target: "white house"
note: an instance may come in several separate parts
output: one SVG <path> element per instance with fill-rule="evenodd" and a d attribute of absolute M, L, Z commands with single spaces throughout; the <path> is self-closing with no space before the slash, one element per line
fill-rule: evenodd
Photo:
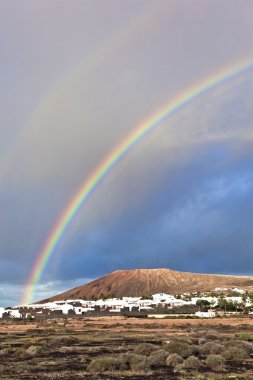
<path fill-rule="evenodd" d="M 7 313 L 10 318 L 21 318 L 22 316 L 22 315 L 18 309 L 6 309 L 5 308 L 4 313 Z"/>
<path fill-rule="evenodd" d="M 89 311 L 94 311 L 94 308 L 90 307 L 91 308 L 85 307 L 74 307 L 73 309 L 76 315 L 81 315 L 88 312 Z"/>
<path fill-rule="evenodd" d="M 74 307 L 72 305 L 68 304 L 63 304 L 59 305 L 55 305 L 55 307 L 50 308 L 51 311 L 55 311 L 58 310 L 62 311 L 62 314 L 66 315 L 68 314 L 70 310 L 74 310 Z"/>
<path fill-rule="evenodd" d="M 1 307 L 0 308 L 0 318 L 4 317 L 3 316 L 4 311 L 5 313 L 5 308 Z"/>
<path fill-rule="evenodd" d="M 139 310 L 147 310 L 152 309 L 154 305 L 155 305 L 157 304 L 153 301 L 149 299 L 139 299 L 136 304 L 139 308 Z"/>
<path fill-rule="evenodd" d="M 213 318 L 215 317 L 215 313 L 210 311 L 206 312 L 203 312 L 199 311 L 195 313 L 196 316 L 200 318 Z"/>
<path fill-rule="evenodd" d="M 237 293 L 244 294 L 245 292 L 245 290 L 238 288 L 234 288 L 231 290 Z"/>

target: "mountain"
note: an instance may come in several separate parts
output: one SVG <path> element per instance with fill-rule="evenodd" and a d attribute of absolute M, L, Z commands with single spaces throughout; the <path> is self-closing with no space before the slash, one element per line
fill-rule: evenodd
<path fill-rule="evenodd" d="M 231 288 L 235 287 L 247 290 L 253 290 L 253 277 L 245 276 L 235 276 L 204 274 L 199 274 L 184 272 L 180 272 L 168 269 L 138 269 L 134 270 L 121 270 L 115 271 L 103 277 L 82 286 L 72 289 L 43 301 L 42 302 L 71 299 L 90 299 L 94 297 L 112 296 L 114 297 L 150 295 L 163 292 L 173 294 L 177 294 L 194 291 L 210 291 L 216 288 Z"/>

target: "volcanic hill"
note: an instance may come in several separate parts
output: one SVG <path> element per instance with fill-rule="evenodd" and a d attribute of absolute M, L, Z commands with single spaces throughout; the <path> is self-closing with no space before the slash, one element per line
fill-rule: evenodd
<path fill-rule="evenodd" d="M 253 277 L 239 276 L 216 275 L 210 274 L 197 274 L 184 272 L 180 272 L 168 269 L 137 269 L 135 270 L 121 270 L 115 271 L 103 277 L 82 286 L 71 289 L 60 294 L 43 301 L 44 302 L 71 299 L 87 299 L 112 296 L 110 297 L 137 296 L 150 295 L 163 292 L 173 294 L 177 294 L 194 291 L 210 291 L 216 288 L 231 288 L 236 287 L 248 290 L 253 290 Z"/>

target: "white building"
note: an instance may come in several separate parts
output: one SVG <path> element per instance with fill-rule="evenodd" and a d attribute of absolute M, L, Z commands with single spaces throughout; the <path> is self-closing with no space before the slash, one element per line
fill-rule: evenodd
<path fill-rule="evenodd" d="M 3 316 L 4 311 L 5 313 L 5 308 L 1 307 L 0 308 L 0 318 L 4 317 Z"/>
<path fill-rule="evenodd" d="M 21 318 L 22 316 L 22 315 L 19 310 L 20 309 L 6 309 L 5 308 L 4 313 L 8 313 L 6 314 L 11 318 Z"/>
<path fill-rule="evenodd" d="M 203 312 L 199 311 L 195 313 L 196 316 L 200 318 L 213 318 L 215 317 L 215 313 L 210 311 L 206 312 Z"/>
<path fill-rule="evenodd" d="M 244 294 L 245 294 L 245 290 L 238 288 L 234 288 L 231 290 L 237 293 Z"/>

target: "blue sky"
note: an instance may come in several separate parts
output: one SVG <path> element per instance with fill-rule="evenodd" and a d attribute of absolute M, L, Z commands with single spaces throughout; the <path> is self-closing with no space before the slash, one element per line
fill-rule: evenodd
<path fill-rule="evenodd" d="M 118 144 L 141 123 L 190 86 L 233 63 L 253 58 L 253 5 L 251 0 L 189 0 L 123 1 L 109 0 L 102 2 L 97 0 L 51 1 L 0 1 L 1 86 L 0 161 L 0 304 L 6 306 L 20 302 L 25 284 L 40 251 L 55 223 L 80 186 L 114 147 Z M 207 273 L 244 274 L 251 275 L 252 248 L 253 244 L 251 225 L 253 206 L 252 142 L 253 134 L 253 70 L 247 70 L 207 92 L 181 109 L 148 135 L 110 172 L 80 211 L 60 241 L 44 272 L 35 294 L 38 299 L 84 283 L 118 269 L 166 267 L 177 270 Z"/>

